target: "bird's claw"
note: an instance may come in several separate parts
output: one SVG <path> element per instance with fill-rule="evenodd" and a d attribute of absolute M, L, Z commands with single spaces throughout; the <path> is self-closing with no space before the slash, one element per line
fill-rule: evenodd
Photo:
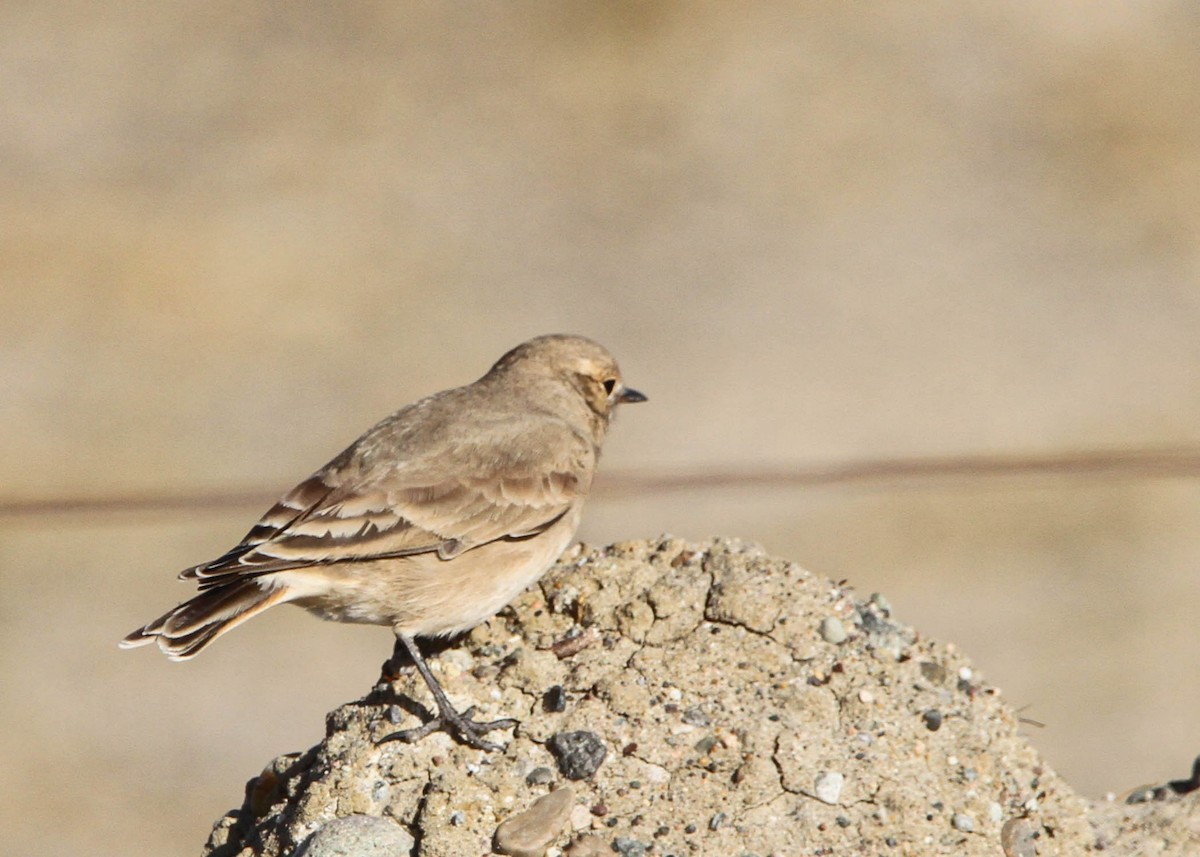
<path fill-rule="evenodd" d="M 494 752 L 503 749 L 502 745 L 485 740 L 482 736 L 490 731 L 515 727 L 519 722 L 511 717 L 485 722 L 473 720 L 471 716 L 475 709 L 475 705 L 460 713 L 452 709 L 444 710 L 430 720 L 420 726 L 392 733 L 380 739 L 377 743 L 381 744 L 392 740 L 413 743 L 437 731 L 448 731 L 461 742 L 477 749 Z"/>

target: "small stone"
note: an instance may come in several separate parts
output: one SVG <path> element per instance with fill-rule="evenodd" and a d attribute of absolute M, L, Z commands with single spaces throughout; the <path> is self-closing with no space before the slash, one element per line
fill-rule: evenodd
<path fill-rule="evenodd" d="M 1006 857 L 1036 857 L 1037 853 L 1035 830 L 1028 820 L 1023 818 L 1011 818 L 1002 826 L 1000 839 L 1002 848 Z"/>
<path fill-rule="evenodd" d="M 648 845 L 630 837 L 617 837 L 612 844 L 612 850 L 622 857 L 645 857 L 648 850 Z"/>
<path fill-rule="evenodd" d="M 1003 808 L 999 803 L 992 801 L 988 807 L 988 812 L 989 820 L 994 824 L 999 824 L 1003 819 Z"/>
<path fill-rule="evenodd" d="M 925 679 L 936 684 L 945 684 L 947 677 L 947 673 L 945 667 L 938 663 L 929 661 L 922 661 L 919 666 L 920 672 Z"/>
<path fill-rule="evenodd" d="M 719 830 L 724 823 L 727 817 L 725 813 L 721 812 L 716 812 L 710 819 L 708 826 L 710 830 L 714 831 Z"/>
<path fill-rule="evenodd" d="M 844 775 L 839 772 L 822 772 L 815 780 L 814 794 L 817 799 L 829 805 L 837 805 L 844 785 Z"/>
<path fill-rule="evenodd" d="M 532 770 L 526 777 L 526 783 L 529 785 L 546 785 L 552 782 L 554 777 L 553 771 L 550 767 L 541 766 Z"/>
<path fill-rule="evenodd" d="M 962 813 L 955 813 L 952 817 L 951 823 L 954 828 L 962 832 L 972 832 L 975 828 L 975 822 L 972 816 Z"/>
<path fill-rule="evenodd" d="M 595 774 L 605 759 L 607 752 L 605 744 L 595 733 L 585 731 L 554 734 L 548 741 L 547 745 L 556 758 L 561 773 L 570 780 L 583 780 Z"/>
<path fill-rule="evenodd" d="M 560 713 L 566 710 L 567 702 L 567 696 L 565 691 L 561 685 L 555 685 L 546 691 L 543 697 L 543 707 L 546 712 L 551 713 Z"/>
<path fill-rule="evenodd" d="M 588 808 L 582 804 L 576 804 L 572 809 L 569 817 L 571 826 L 574 831 L 581 831 L 589 829 L 592 824 L 592 817 Z"/>
<path fill-rule="evenodd" d="M 935 732 L 939 730 L 943 721 L 943 716 L 939 710 L 935 709 L 928 709 L 921 715 L 927 730 Z"/>
<path fill-rule="evenodd" d="M 848 635 L 842 621 L 835 617 L 826 617 L 820 622 L 819 632 L 821 637 L 827 642 L 833 644 L 839 644 L 845 641 Z"/>
<path fill-rule="evenodd" d="M 449 816 L 449 823 L 453 826 L 460 826 L 465 822 L 466 818 L 465 814 L 461 811 L 456 811 Z"/>
<path fill-rule="evenodd" d="M 563 787 L 539 798 L 524 811 L 508 818 L 498 826 L 494 838 L 495 849 L 499 852 L 517 857 L 541 857 L 549 845 L 561 834 L 567 823 L 574 804 L 575 795 L 571 788 Z"/>
<path fill-rule="evenodd" d="M 415 841 L 411 834 L 395 822 L 385 818 L 357 814 L 335 819 L 323 825 L 306 840 L 295 853 L 296 857 L 342 857 L 350 853 L 357 857 L 391 857 L 396 854 L 408 854 L 415 846 Z"/>
<path fill-rule="evenodd" d="M 685 710 L 682 716 L 683 722 L 696 726 L 705 727 L 710 725 L 710 720 L 700 707 L 694 706 Z"/>
<path fill-rule="evenodd" d="M 874 592 L 870 597 L 869 601 L 873 605 L 881 612 L 885 615 L 890 615 L 892 608 L 890 603 L 884 595 L 878 592 Z"/>

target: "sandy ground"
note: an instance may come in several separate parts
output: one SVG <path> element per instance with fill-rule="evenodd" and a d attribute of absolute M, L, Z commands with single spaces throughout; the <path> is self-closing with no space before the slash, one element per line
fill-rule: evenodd
<path fill-rule="evenodd" d="M 11 3 L 0 8 L 0 222 L 1 500 L 246 487 L 269 495 L 287 489 L 383 414 L 420 394 L 476 378 L 503 350 L 533 334 L 567 329 L 605 342 L 652 403 L 624 415 L 606 450 L 606 473 L 697 470 L 915 455 L 1026 453 L 1196 445 L 1200 413 L 1200 233 L 1197 19 L 1190 4 L 937 4 L 869 10 L 794 3 L 410 6 Z M 1155 477 L 1074 476 L 885 481 L 796 489 L 621 493 L 599 486 L 581 536 L 592 544 L 658 534 L 743 536 L 816 572 L 885 593 L 910 624 L 959 646 L 1033 720 L 1035 746 L 1087 797 L 1186 775 L 1196 750 L 1200 482 L 1178 471 Z M 229 547 L 260 510 L 241 506 L 196 513 L 0 517 L 0 667 L 3 683 L 0 775 L 15 785 L 0 812 L 8 854 L 189 854 L 254 761 L 313 744 L 329 709 L 364 692 L 391 645 L 385 630 L 328 627 L 294 611 L 265 616 L 187 666 L 116 650 L 114 640 L 187 594 L 172 574 Z"/>

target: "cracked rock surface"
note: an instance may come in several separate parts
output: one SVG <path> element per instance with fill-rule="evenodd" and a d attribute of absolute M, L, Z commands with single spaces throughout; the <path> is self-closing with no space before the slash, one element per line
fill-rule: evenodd
<path fill-rule="evenodd" d="M 217 822 L 204 853 L 210 857 L 291 855 L 340 818 L 370 816 L 374 838 L 409 842 L 412 856 L 449 857 L 492 853 L 501 823 L 519 815 L 521 835 L 551 854 L 738 855 L 1075 855 L 1101 850 L 1107 855 L 1200 854 L 1200 812 L 1193 794 L 1154 804 L 1089 806 L 1044 763 L 1023 735 L 1018 718 L 960 653 L 891 620 L 884 598 L 868 598 L 733 539 L 697 544 L 665 538 L 572 551 L 536 586 L 502 614 L 429 662 L 453 701 L 484 719 L 512 716 L 521 721 L 514 733 L 492 733 L 508 747 L 497 754 L 470 749 L 439 732 L 413 745 L 378 739 L 417 724 L 433 702 L 415 670 L 328 714 L 326 740 L 304 752 L 277 758 L 247 785 L 245 802 Z M 529 812 L 537 800 L 569 784 L 572 806 Z M 562 747 L 577 755 L 564 766 Z"/>

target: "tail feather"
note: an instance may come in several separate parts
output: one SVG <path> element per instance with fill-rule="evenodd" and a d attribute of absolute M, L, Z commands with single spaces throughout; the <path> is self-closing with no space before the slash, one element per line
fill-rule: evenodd
<path fill-rule="evenodd" d="M 285 587 L 265 589 L 255 580 L 239 580 L 208 590 L 181 604 L 147 625 L 130 633 L 118 644 L 123 648 L 132 648 L 155 642 L 171 660 L 183 660 L 191 658 L 218 637 L 255 615 L 286 599 L 287 591 Z"/>

